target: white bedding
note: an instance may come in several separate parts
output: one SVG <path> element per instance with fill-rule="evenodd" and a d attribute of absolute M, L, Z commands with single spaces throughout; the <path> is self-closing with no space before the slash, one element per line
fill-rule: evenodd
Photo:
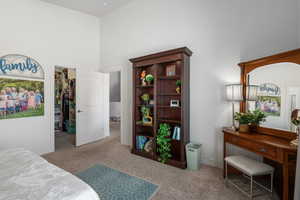
<path fill-rule="evenodd" d="M 69 173 L 49 163 L 39 156 L 29 151 L 21 149 L 12 149 L 10 150 L 0 151 L 0 200 L 99 200 L 99 198 L 95 191 L 88 185 L 76 177 Z"/>

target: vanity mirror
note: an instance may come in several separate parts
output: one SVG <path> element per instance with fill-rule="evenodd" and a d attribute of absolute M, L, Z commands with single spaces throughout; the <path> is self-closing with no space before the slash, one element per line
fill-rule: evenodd
<path fill-rule="evenodd" d="M 295 139 L 297 127 L 293 124 L 291 119 L 292 113 L 295 109 L 300 109 L 300 49 L 295 50 L 275 55 L 239 64 L 241 68 L 241 83 L 243 84 L 244 88 L 243 94 L 245 99 L 251 99 L 241 103 L 241 112 L 260 110 L 264 112 L 267 116 L 266 121 L 260 125 L 260 132 L 290 139 Z M 249 87 L 246 86 L 258 86 L 255 92 L 256 98 L 247 98 L 249 94 L 253 95 L 253 91 L 249 91 Z"/>
<path fill-rule="evenodd" d="M 292 111 L 296 109 L 300 109 L 300 65 L 292 63 L 276 63 L 278 64 L 267 65 L 256 69 L 252 71 L 248 74 L 248 84 L 258 86 L 257 97 L 254 101 L 247 101 L 247 109 L 251 111 L 259 110 L 265 113 L 267 117 L 265 122 L 262 123 L 261 126 L 271 128 L 273 128 L 291 131 L 295 131 L 295 127 L 292 122 L 291 117 Z"/>

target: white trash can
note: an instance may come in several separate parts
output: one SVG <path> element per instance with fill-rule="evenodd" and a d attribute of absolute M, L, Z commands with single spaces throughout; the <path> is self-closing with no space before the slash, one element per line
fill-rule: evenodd
<path fill-rule="evenodd" d="M 200 166 L 200 156 L 201 144 L 189 143 L 186 145 L 186 149 L 187 165 L 187 169 L 190 170 L 199 170 Z"/>

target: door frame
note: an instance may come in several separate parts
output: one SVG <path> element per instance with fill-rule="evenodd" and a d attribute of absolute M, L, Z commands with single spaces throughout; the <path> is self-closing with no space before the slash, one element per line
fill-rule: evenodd
<path fill-rule="evenodd" d="M 106 73 L 120 72 L 120 91 L 121 103 L 120 101 L 121 106 L 120 111 L 121 109 L 120 116 L 120 143 L 123 144 L 127 144 L 124 133 L 125 125 L 123 117 L 124 109 L 124 102 L 125 88 L 123 87 L 126 87 L 124 83 L 122 85 L 122 81 L 124 81 L 122 77 L 125 73 L 123 67 L 119 66 L 114 66 L 112 67 L 108 67 L 104 70 L 99 70 L 101 71 L 99 72 Z M 109 112 L 110 114 L 110 109 Z"/>
<path fill-rule="evenodd" d="M 56 68 L 58 68 L 71 69 L 75 71 L 75 75 L 77 80 L 77 67 L 67 67 L 59 65 L 54 65 L 53 76 L 53 81 L 50 85 L 54 87 L 51 89 L 52 97 L 52 109 L 51 109 L 53 113 L 51 114 L 52 118 L 51 123 L 51 127 L 53 127 L 51 133 L 52 131 L 52 137 L 51 137 L 53 141 L 53 152 L 56 152 L 56 147 L 55 130 L 55 76 Z M 77 83 L 75 89 L 75 95 L 76 93 L 77 87 Z M 76 112 L 77 110 L 77 103 L 76 105 Z M 76 143 L 75 141 L 75 146 L 73 147 L 76 147 Z M 77 124 L 77 121 L 76 122 Z"/>

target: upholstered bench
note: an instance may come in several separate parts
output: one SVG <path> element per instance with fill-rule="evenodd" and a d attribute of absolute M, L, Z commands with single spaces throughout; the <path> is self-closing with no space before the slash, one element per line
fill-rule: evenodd
<path fill-rule="evenodd" d="M 226 165 L 225 166 L 226 176 L 225 181 L 230 183 L 236 187 L 239 190 L 245 194 L 252 199 L 253 199 L 254 195 L 253 194 L 253 182 L 268 191 L 272 193 L 273 191 L 273 184 L 274 168 L 268 165 L 261 162 L 256 161 L 243 156 L 230 156 L 225 158 Z M 246 192 L 246 191 L 242 189 L 228 178 L 228 165 L 229 165 L 236 169 L 240 171 L 244 174 L 250 177 L 250 194 Z M 262 175 L 270 175 L 271 179 L 271 186 L 270 188 L 266 188 L 266 187 L 254 181 L 253 178 L 255 176 L 259 176 Z"/>

